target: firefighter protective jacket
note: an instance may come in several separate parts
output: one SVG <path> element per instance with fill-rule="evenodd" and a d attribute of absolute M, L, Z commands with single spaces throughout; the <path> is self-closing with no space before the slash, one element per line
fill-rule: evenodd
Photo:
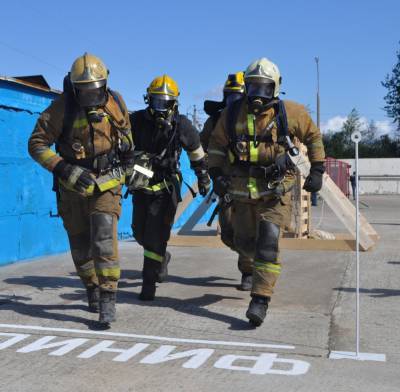
<path fill-rule="evenodd" d="M 156 155 L 151 168 L 155 172 L 154 176 L 150 181 L 150 186 L 142 190 L 146 191 L 155 192 L 160 191 L 170 184 L 171 178 L 177 175 L 180 176 L 179 159 L 183 148 L 188 154 L 192 167 L 199 164 L 204 160 L 205 156 L 203 149 L 200 143 L 199 133 L 189 120 L 183 115 L 177 114 L 174 121 L 172 122 L 172 126 L 165 130 L 156 129 L 155 121 L 145 108 L 130 115 L 132 127 L 132 134 L 136 153 L 141 151 Z"/>
<path fill-rule="evenodd" d="M 285 153 L 285 147 L 278 143 L 278 133 L 275 109 L 271 108 L 257 116 L 253 122 L 253 116 L 249 114 L 246 100 L 243 100 L 238 108 L 234 125 L 234 132 L 238 140 L 244 140 L 247 145 L 247 156 L 243 159 L 250 165 L 268 167 L 275 163 L 277 157 Z M 228 174 L 231 179 L 231 188 L 229 192 L 234 198 L 243 199 L 254 199 L 267 198 L 271 193 L 268 189 L 268 180 L 261 178 L 253 178 L 249 176 L 248 171 L 242 169 L 244 165 L 239 164 L 232 149 L 232 142 L 229 136 L 228 124 L 227 115 L 229 108 L 225 108 L 211 136 L 208 150 L 209 168 L 211 169 L 215 167 L 222 168 L 228 167 Z M 290 138 L 296 138 L 307 147 L 309 162 L 324 162 L 325 156 L 321 133 L 312 120 L 304 106 L 291 101 L 284 101 L 287 117 Z M 288 192 L 295 182 L 294 170 L 289 170 L 286 174 L 282 183 Z M 252 142 L 254 135 L 262 141 L 256 145 Z"/>

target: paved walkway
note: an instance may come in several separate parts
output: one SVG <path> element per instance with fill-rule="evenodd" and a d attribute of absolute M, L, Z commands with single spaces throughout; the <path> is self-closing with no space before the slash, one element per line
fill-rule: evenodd
<path fill-rule="evenodd" d="M 265 323 L 258 329 L 251 328 L 244 316 L 250 296 L 236 289 L 239 279 L 234 253 L 226 249 L 194 248 L 171 248 L 172 257 L 169 281 L 158 286 L 156 301 L 150 304 L 138 301 L 142 252 L 134 242 L 120 243 L 123 271 L 118 298 L 118 320 L 109 331 L 100 331 L 95 328 L 96 315 L 86 312 L 85 293 L 74 272 L 69 255 L 62 255 L 0 268 L 0 391 L 10 391 L 171 391 L 227 391 L 232 390 L 267 391 L 396 391 L 400 391 L 400 244 L 399 239 L 400 217 L 400 198 L 393 196 L 363 197 L 362 211 L 382 237 L 375 251 L 361 254 L 361 352 L 386 354 L 386 362 L 381 362 L 327 359 L 331 350 L 355 351 L 355 309 L 354 254 L 349 252 L 308 252 L 283 251 L 284 268 Z M 343 231 L 332 212 L 324 207 L 321 229 Z M 320 222 L 321 205 L 313 210 L 313 221 Z"/>

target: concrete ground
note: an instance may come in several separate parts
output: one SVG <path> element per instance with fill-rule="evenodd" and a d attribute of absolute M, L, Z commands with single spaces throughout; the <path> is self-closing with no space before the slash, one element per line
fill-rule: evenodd
<path fill-rule="evenodd" d="M 265 322 L 260 328 L 253 329 L 244 318 L 250 295 L 236 289 L 239 279 L 234 253 L 226 249 L 170 247 L 172 258 L 168 282 L 159 285 L 154 303 L 141 303 L 137 298 L 141 283 L 140 276 L 142 250 L 133 242 L 120 243 L 123 270 L 118 297 L 118 320 L 107 332 L 96 329 L 96 315 L 87 312 L 84 291 L 74 272 L 69 254 L 44 258 L 33 262 L 16 264 L 0 268 L 0 391 L 19 391 L 229 391 L 365 391 L 395 392 L 400 390 L 400 247 L 399 238 L 400 216 L 400 199 L 396 196 L 364 196 L 362 200 L 362 212 L 382 237 L 375 250 L 361 255 L 361 353 L 386 354 L 386 362 L 329 359 L 330 351 L 355 351 L 355 256 L 353 252 L 282 251 L 284 269 Z M 321 204 L 312 210 L 314 226 L 333 231 L 344 231 L 330 210 Z"/>

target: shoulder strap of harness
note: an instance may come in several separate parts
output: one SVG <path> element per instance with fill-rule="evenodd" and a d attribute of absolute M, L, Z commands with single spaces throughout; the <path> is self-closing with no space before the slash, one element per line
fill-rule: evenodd
<path fill-rule="evenodd" d="M 72 85 L 70 79 L 70 72 L 64 78 L 63 82 L 64 104 L 64 114 L 62 128 L 62 132 L 60 136 L 59 140 L 56 144 L 56 151 L 59 152 L 59 146 L 60 142 L 69 140 L 72 129 L 75 114 L 76 110 L 76 103 L 74 99 Z"/>
<path fill-rule="evenodd" d="M 279 144 L 285 144 L 286 140 L 286 137 L 289 136 L 287 117 L 285 106 L 283 101 L 279 99 L 275 105 L 274 106 L 275 111 L 276 115 L 278 134 L 278 140 L 277 140 Z"/>
<path fill-rule="evenodd" d="M 164 159 L 169 159 L 173 158 L 175 161 L 176 157 L 175 151 L 179 150 L 180 145 L 178 140 L 179 126 L 180 123 L 179 118 L 179 114 L 175 113 L 173 118 L 171 122 L 171 129 L 167 132 L 171 132 L 171 135 L 162 151 L 158 154 L 155 154 L 151 159 L 161 161 Z"/>
<path fill-rule="evenodd" d="M 171 146 L 173 147 L 173 152 L 174 152 L 180 148 L 178 139 L 179 139 L 178 133 L 179 135 L 180 118 L 179 114 L 177 111 L 174 115 L 172 122 L 172 134 L 165 147 L 162 151 L 158 156 L 162 158 L 164 157 Z"/>
<path fill-rule="evenodd" d="M 120 110 L 124 116 L 126 115 L 126 111 L 122 103 L 118 94 L 114 91 L 110 89 L 108 89 L 108 93 L 111 95 L 118 105 L 118 106 Z"/>
<path fill-rule="evenodd" d="M 298 149 L 294 145 L 290 138 L 288 125 L 286 109 L 283 101 L 279 99 L 274 107 L 276 114 L 278 133 L 278 138 L 277 140 L 278 144 L 284 145 L 287 150 L 291 156 L 295 156 L 299 154 Z"/>
<path fill-rule="evenodd" d="M 231 148 L 233 145 L 236 141 L 236 124 L 239 113 L 240 106 L 244 99 L 245 98 L 241 98 L 241 99 L 235 101 L 230 105 L 227 108 L 226 124 L 227 132 Z"/>

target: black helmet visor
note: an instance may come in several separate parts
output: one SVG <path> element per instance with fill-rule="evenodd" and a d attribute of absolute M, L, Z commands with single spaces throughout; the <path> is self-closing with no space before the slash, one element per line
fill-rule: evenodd
<path fill-rule="evenodd" d="M 176 102 L 174 98 L 167 95 L 150 95 L 149 100 L 149 107 L 155 111 L 161 112 L 165 112 L 173 109 Z"/>
<path fill-rule="evenodd" d="M 98 88 L 88 88 L 86 84 L 82 89 L 81 85 L 77 83 L 74 88 L 76 99 L 78 103 L 81 107 L 94 107 L 103 106 L 106 102 L 107 95 L 106 90 L 106 84 Z"/>
<path fill-rule="evenodd" d="M 246 93 L 248 97 L 260 97 L 270 99 L 272 99 L 274 96 L 275 83 L 273 82 L 266 83 L 254 82 L 247 82 L 246 85 Z"/>

